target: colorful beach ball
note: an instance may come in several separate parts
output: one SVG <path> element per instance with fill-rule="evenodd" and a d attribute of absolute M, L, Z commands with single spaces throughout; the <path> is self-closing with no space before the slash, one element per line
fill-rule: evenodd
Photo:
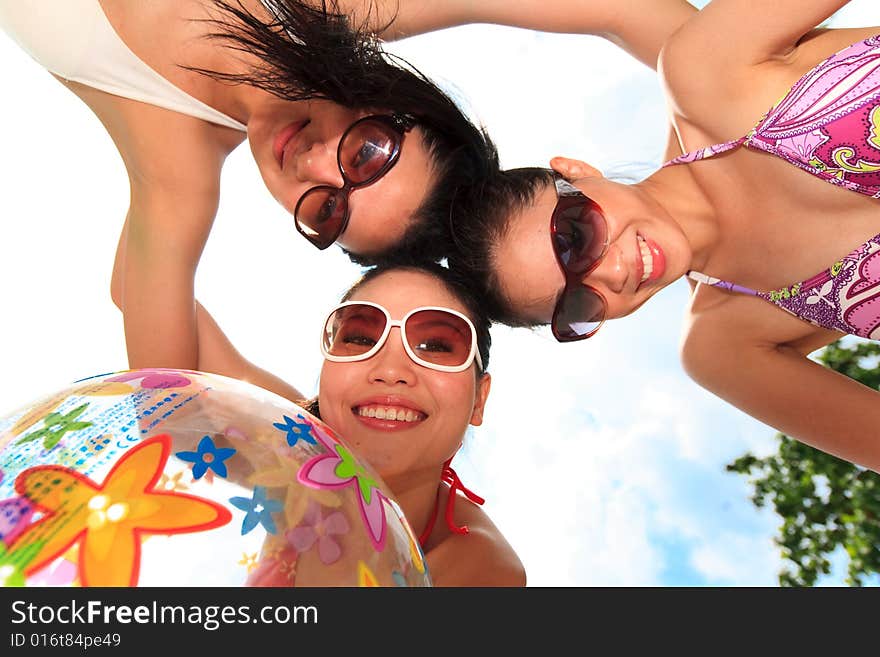
<path fill-rule="evenodd" d="M 136 370 L 85 379 L 0 420 L 0 586 L 431 586 L 419 544 L 385 484 L 321 421 L 285 399 L 250 384 L 215 375 L 178 370 Z"/>

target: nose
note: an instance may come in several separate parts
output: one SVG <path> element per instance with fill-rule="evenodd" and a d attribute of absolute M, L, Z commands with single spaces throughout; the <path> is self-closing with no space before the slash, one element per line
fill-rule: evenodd
<path fill-rule="evenodd" d="M 613 243 L 609 246 L 607 251 L 597 267 L 582 280 L 586 283 L 614 294 L 618 294 L 622 292 L 631 273 L 624 260 L 623 253 L 617 244 Z"/>
<path fill-rule="evenodd" d="M 385 343 L 379 351 L 371 359 L 371 367 L 368 374 L 370 383 L 383 383 L 387 385 L 394 385 L 401 384 L 409 386 L 413 385 L 416 379 L 415 364 L 409 357 L 404 348 L 399 327 L 393 327 Z"/>
<path fill-rule="evenodd" d="M 326 141 L 320 140 L 310 143 L 307 148 L 296 155 L 295 175 L 299 181 L 314 184 L 323 184 L 338 187 L 343 187 L 343 178 L 337 162 L 337 154 L 335 146 L 331 147 Z"/>

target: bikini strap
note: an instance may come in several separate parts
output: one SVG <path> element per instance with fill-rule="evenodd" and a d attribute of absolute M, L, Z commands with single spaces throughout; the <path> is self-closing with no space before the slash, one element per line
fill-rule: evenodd
<path fill-rule="evenodd" d="M 688 163 L 710 158 L 721 153 L 734 149 L 746 142 L 748 136 L 738 139 L 694 150 L 679 156 L 665 163 L 663 167 L 684 163 Z"/>
<path fill-rule="evenodd" d="M 686 273 L 688 277 L 700 283 L 730 291 L 755 296 L 762 296 L 759 292 L 753 289 L 720 279 L 708 276 L 700 272 L 691 270 Z"/>
<path fill-rule="evenodd" d="M 467 499 L 478 505 L 483 505 L 486 500 L 464 486 L 456 472 L 451 467 L 452 456 L 443 465 L 441 477 L 441 482 L 448 484 L 450 488 L 445 509 L 445 519 L 448 527 L 452 532 L 463 535 L 469 533 L 467 525 L 457 526 L 454 521 L 454 508 L 457 491 L 461 491 Z M 437 494 L 433 511 L 425 528 L 419 537 L 419 542 L 423 549 L 425 544 L 430 536 L 437 518 L 439 507 L 440 486 L 438 486 Z"/>

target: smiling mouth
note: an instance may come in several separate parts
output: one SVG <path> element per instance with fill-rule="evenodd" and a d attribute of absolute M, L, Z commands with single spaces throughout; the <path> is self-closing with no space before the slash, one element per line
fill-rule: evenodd
<path fill-rule="evenodd" d="M 369 404 L 370 405 L 357 406 L 352 408 L 353 413 L 360 417 L 387 421 L 391 421 L 403 423 L 417 423 L 427 418 L 426 414 L 412 409 L 396 406 Z"/>
<path fill-rule="evenodd" d="M 309 122 L 311 121 L 307 119 L 289 124 L 277 134 L 273 143 L 272 151 L 280 169 L 284 170 L 284 164 L 292 143 L 294 139 Z"/>
<path fill-rule="evenodd" d="M 645 240 L 641 235 L 637 235 L 637 241 L 640 253 L 643 271 L 640 281 L 642 283 L 649 279 L 653 271 L 653 259 L 650 248 Z"/>
<path fill-rule="evenodd" d="M 640 278 L 637 289 L 647 282 L 653 282 L 658 280 L 664 275 L 666 266 L 666 258 L 665 254 L 659 245 L 654 241 L 637 233 L 637 242 L 639 250 L 639 256 L 640 260 L 638 264 L 642 269 Z"/>

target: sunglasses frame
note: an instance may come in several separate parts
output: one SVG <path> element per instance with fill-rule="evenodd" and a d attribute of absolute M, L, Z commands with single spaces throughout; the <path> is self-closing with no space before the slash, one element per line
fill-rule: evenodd
<path fill-rule="evenodd" d="M 410 359 L 417 364 L 426 368 L 449 373 L 466 371 L 476 361 L 479 371 L 483 370 L 482 360 L 477 347 L 477 333 L 472 321 L 462 313 L 446 307 L 430 306 L 419 307 L 411 310 L 398 320 L 392 319 L 388 310 L 376 303 L 365 301 L 348 301 L 338 305 L 329 312 L 323 325 L 320 341 L 321 352 L 325 359 L 334 362 L 355 362 L 369 359 L 379 352 L 386 342 L 393 327 L 398 327 L 404 348 Z M 419 311 L 440 311 L 449 313 L 465 321 L 471 332 L 471 347 L 467 358 L 463 364 L 456 366 L 441 365 L 424 360 L 417 356 L 410 346 L 406 338 L 405 324 L 410 317 Z M 333 315 L 342 308 L 357 305 L 364 305 L 379 309 L 384 315 L 386 320 L 384 329 L 380 337 L 370 349 L 362 354 L 351 356 L 339 356 L 331 354 L 325 344 L 325 338 L 328 324 Z"/>
<path fill-rule="evenodd" d="M 583 278 L 596 269 L 606 254 L 610 242 L 607 227 L 607 221 L 600 207 L 594 200 L 587 196 L 557 172 L 553 171 L 553 178 L 558 199 L 550 218 L 550 230 L 552 249 L 556 260 L 565 278 L 565 283 L 556 300 L 550 325 L 553 336 L 559 342 L 574 342 L 592 337 L 603 326 L 607 313 L 607 301 L 602 293 L 594 287 L 584 282 Z M 576 205 L 592 205 L 605 223 L 606 238 L 601 251 L 590 266 L 582 271 L 574 272 L 568 269 L 557 250 L 555 241 L 557 218 L 562 212 Z M 584 287 L 600 300 L 603 308 L 602 317 L 595 328 L 583 335 L 567 336 L 558 332 L 556 325 L 562 301 L 570 289 L 576 286 Z"/>
<path fill-rule="evenodd" d="M 353 122 L 343 133 L 337 147 L 337 165 L 343 178 L 343 187 L 337 187 L 330 185 L 315 185 L 302 194 L 294 209 L 294 223 L 297 231 L 318 249 L 323 250 L 332 245 L 346 229 L 350 218 L 349 198 L 352 191 L 371 184 L 388 173 L 398 161 L 405 134 L 417 124 L 413 116 L 395 113 L 391 115 L 380 114 L 365 116 Z M 374 174 L 364 181 L 356 183 L 352 183 L 341 161 L 342 146 L 347 136 L 358 126 L 367 122 L 379 123 L 391 128 L 399 137 L 387 162 Z M 298 216 L 304 200 L 316 191 L 328 191 L 334 194 L 342 194 L 345 204 L 345 214 L 339 225 L 339 229 L 332 235 L 332 239 L 321 240 L 304 229 L 303 225 Z"/>

